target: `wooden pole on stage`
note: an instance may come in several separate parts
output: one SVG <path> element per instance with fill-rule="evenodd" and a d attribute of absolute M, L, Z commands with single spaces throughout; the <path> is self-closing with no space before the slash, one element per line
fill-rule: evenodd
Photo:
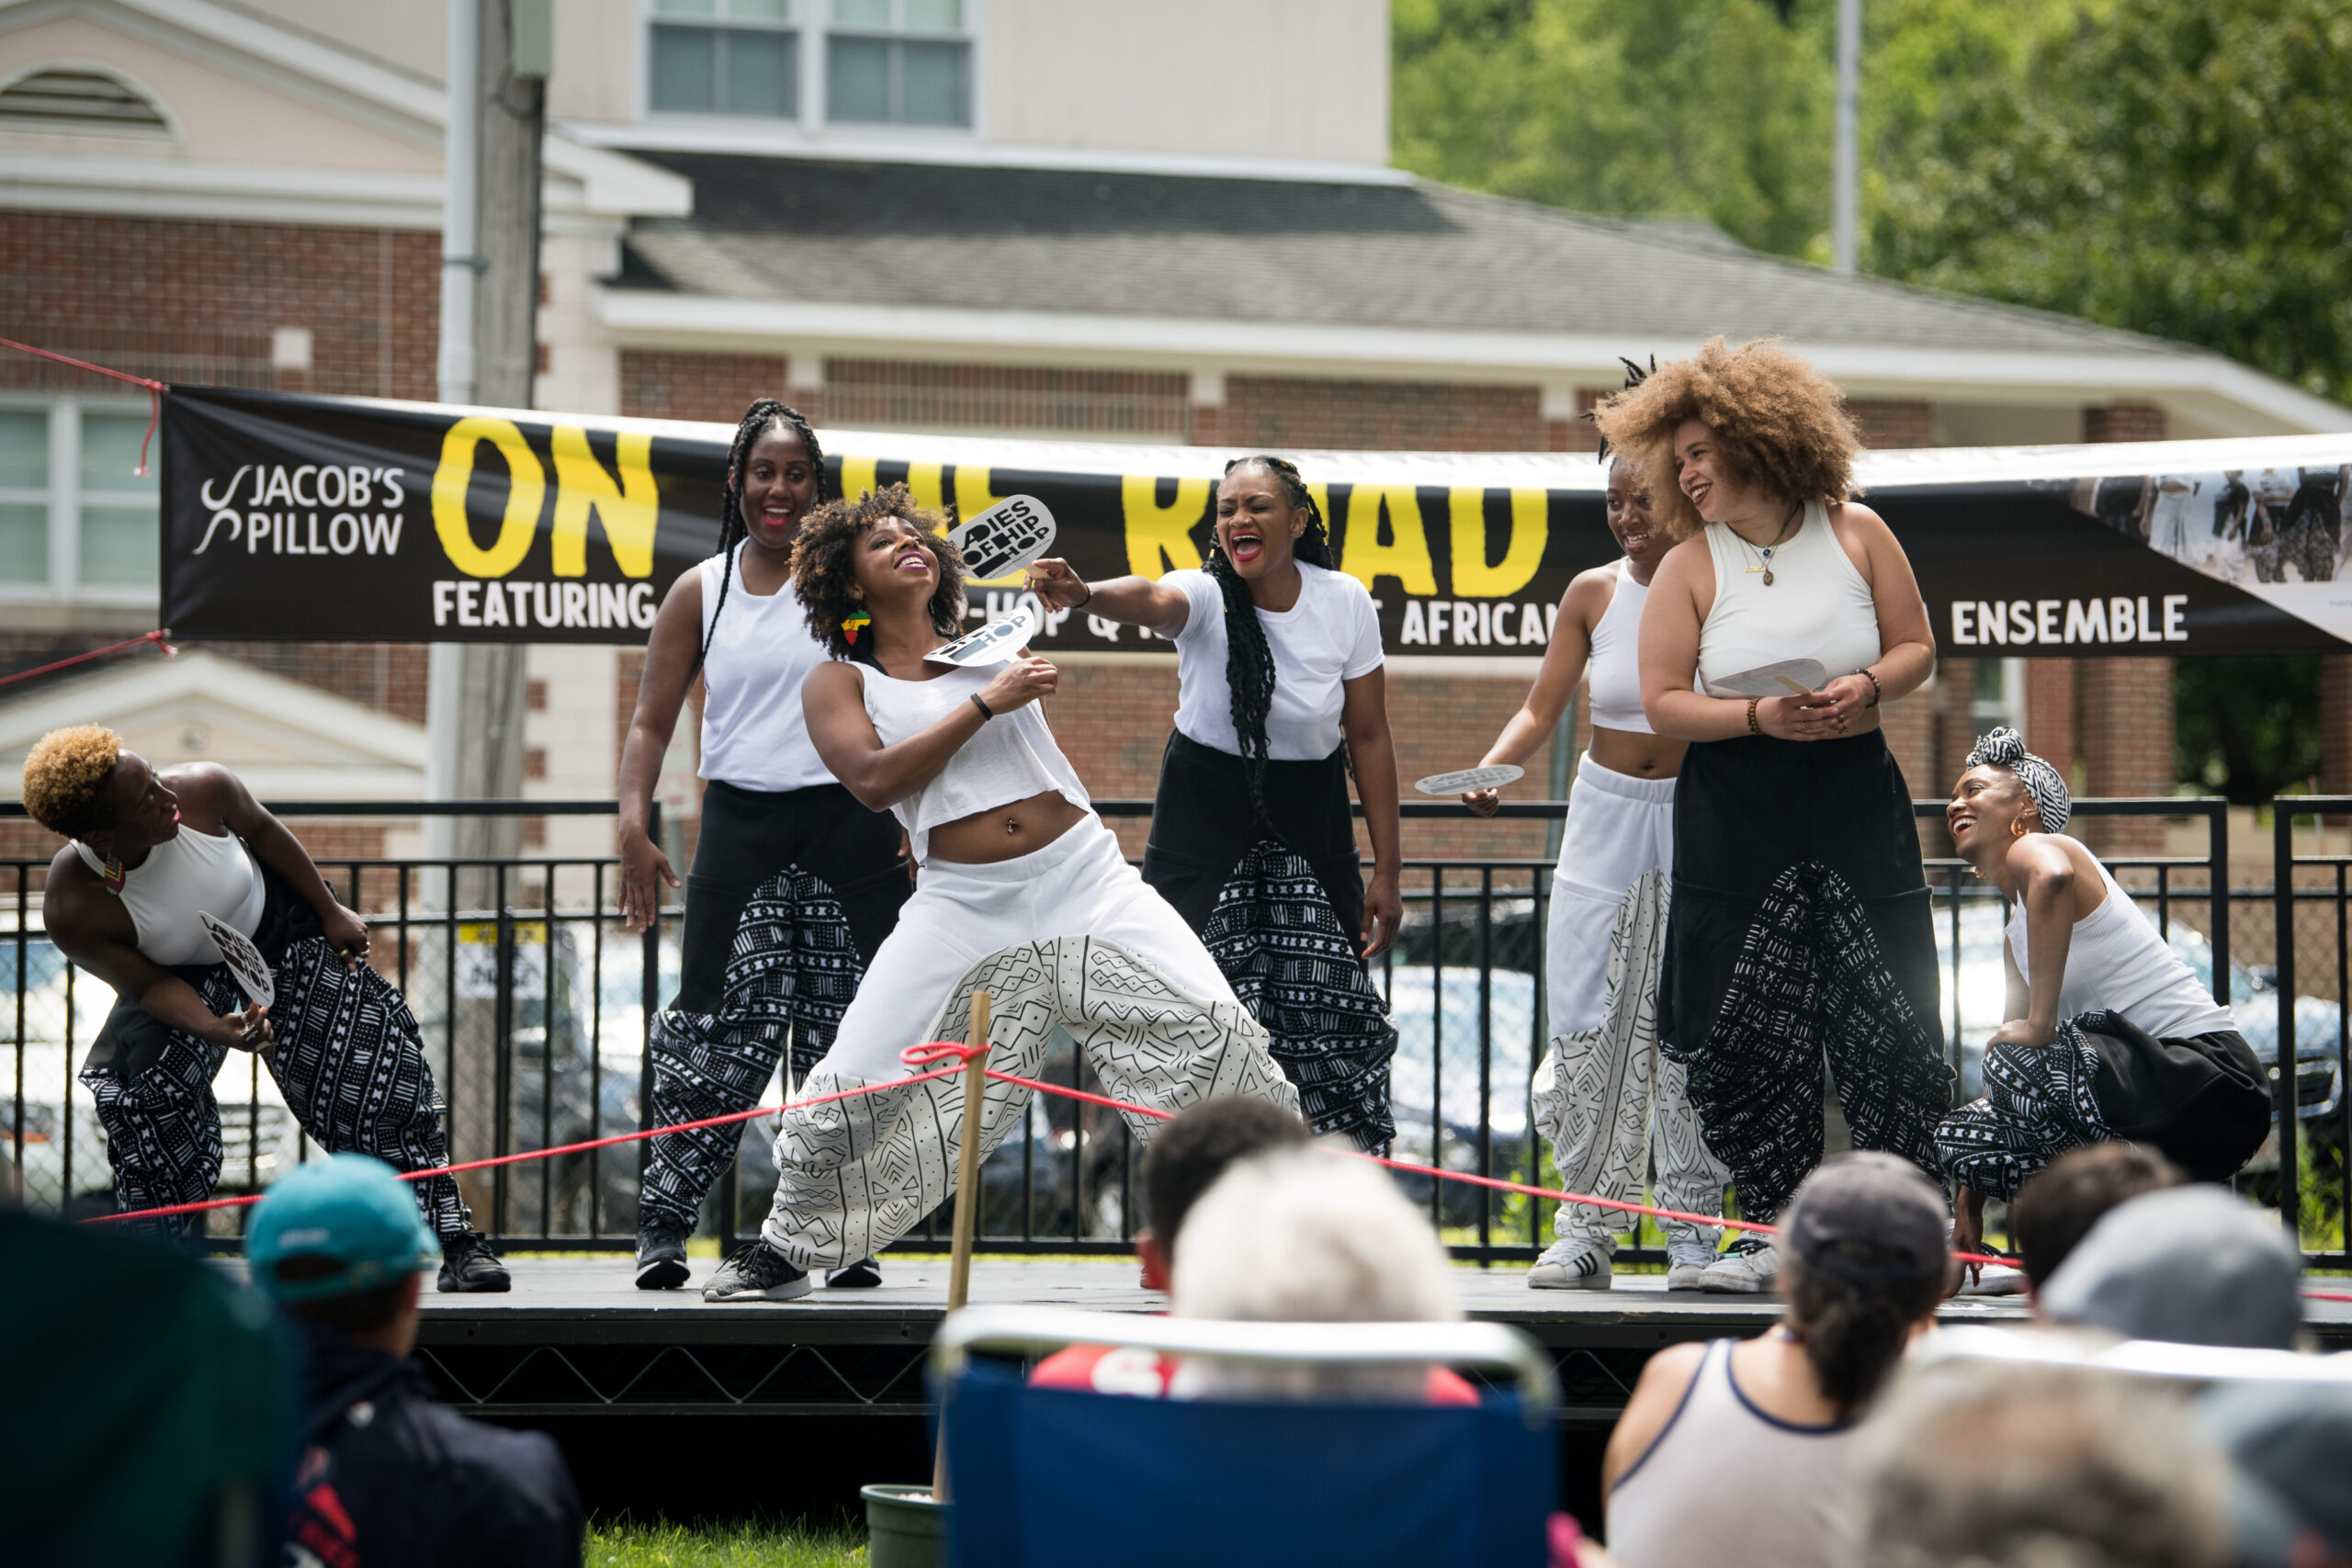
<path fill-rule="evenodd" d="M 979 1048 L 967 1060 L 963 1079 L 964 1098 L 959 1150 L 957 1183 L 952 1229 L 951 1269 L 946 1310 L 951 1314 L 966 1306 L 979 1200 L 978 1186 L 979 1148 L 985 1092 L 990 1012 L 990 992 L 979 988 L 972 996 L 968 1043 Z M 944 1456 L 944 1417 L 937 1446 L 933 1493 L 934 1503 L 949 1502 Z"/>

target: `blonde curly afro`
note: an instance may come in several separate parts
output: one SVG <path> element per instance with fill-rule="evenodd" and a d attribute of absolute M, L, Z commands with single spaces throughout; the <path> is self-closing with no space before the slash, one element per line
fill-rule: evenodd
<path fill-rule="evenodd" d="M 120 737 L 104 726 L 85 725 L 49 731 L 33 746 L 23 766 L 23 800 L 29 816 L 51 831 L 76 839 L 105 826 L 98 799 L 122 751 Z"/>
<path fill-rule="evenodd" d="M 1734 479 L 1791 501 L 1841 502 L 1859 492 L 1852 483 L 1852 462 L 1862 443 L 1838 388 L 1811 366 L 1769 339 L 1732 351 L 1720 336 L 1708 343 L 1693 359 L 1663 364 L 1638 384 L 1602 400 L 1594 418 L 1608 445 L 1647 465 L 1683 508 L 1673 450 L 1674 432 L 1682 422 L 1695 418 L 1711 428 L 1724 467 Z"/>

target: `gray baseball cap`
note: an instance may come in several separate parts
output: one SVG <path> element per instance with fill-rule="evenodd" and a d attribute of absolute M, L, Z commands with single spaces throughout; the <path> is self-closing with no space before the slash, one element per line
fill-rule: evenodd
<path fill-rule="evenodd" d="M 2287 1568 L 2296 1536 L 2307 1530 L 2321 1538 L 2329 1562 L 2352 1557 L 2352 1384 L 2317 1382 L 2251 1382 L 2220 1385 L 2199 1399 L 2196 1413 L 2206 1430 L 2228 1454 L 2233 1465 L 2233 1529 L 2237 1560 L 2250 1568 Z"/>
<path fill-rule="evenodd" d="M 2287 1242 L 2277 1218 L 2214 1184 L 2196 1184 L 2141 1194 L 2103 1215 L 2045 1284 L 2038 1298 L 2044 1312 L 2054 1322 L 2102 1328 L 2129 1337 L 2220 1347 L 2291 1349 L 2301 1323 L 2299 1254 Z"/>
<path fill-rule="evenodd" d="M 1882 1152 L 1860 1152 L 1824 1163 L 1803 1183 L 1781 1221 L 1781 1239 L 1785 1250 L 1806 1264 L 1862 1289 L 1881 1288 L 1913 1280 L 1942 1277 L 1950 1268 L 1946 1207 L 1941 1193 L 1913 1164 Z"/>

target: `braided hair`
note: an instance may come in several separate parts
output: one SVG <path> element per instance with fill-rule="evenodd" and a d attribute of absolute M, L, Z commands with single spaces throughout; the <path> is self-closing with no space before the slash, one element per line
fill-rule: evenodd
<path fill-rule="evenodd" d="M 1262 781 L 1269 752 L 1267 724 L 1275 686 L 1274 660 L 1249 587 L 1213 539 L 1204 570 L 1220 588 L 1225 606 L 1231 719 L 1240 746 L 1254 818 L 1262 824 L 1266 818 Z M 1223 472 L 1229 477 L 1238 468 L 1262 467 L 1281 482 L 1291 510 L 1306 509 L 1311 517 L 1306 531 L 1294 544 L 1295 558 L 1329 570 L 1332 564 L 1325 521 L 1314 497 L 1294 464 L 1277 456 L 1257 455 L 1232 459 Z"/>
<path fill-rule="evenodd" d="M 753 400 L 741 422 L 728 457 L 721 513 L 721 531 L 718 548 L 722 559 L 721 593 L 712 610 L 694 666 L 698 671 L 705 663 L 731 581 L 735 547 L 749 533 L 742 513 L 742 476 L 752 448 L 761 436 L 780 426 L 797 433 L 817 478 L 811 510 L 837 492 L 816 434 L 808 421 L 795 409 L 771 397 Z"/>

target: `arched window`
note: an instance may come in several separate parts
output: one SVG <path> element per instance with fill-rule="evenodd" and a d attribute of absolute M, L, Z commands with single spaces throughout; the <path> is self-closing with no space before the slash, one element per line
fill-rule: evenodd
<path fill-rule="evenodd" d="M 90 66 L 58 64 L 37 69 L 0 87 L 0 130 L 52 133 L 90 133 L 121 136 L 171 137 L 175 130 L 161 107 L 137 87 L 110 72 Z"/>

